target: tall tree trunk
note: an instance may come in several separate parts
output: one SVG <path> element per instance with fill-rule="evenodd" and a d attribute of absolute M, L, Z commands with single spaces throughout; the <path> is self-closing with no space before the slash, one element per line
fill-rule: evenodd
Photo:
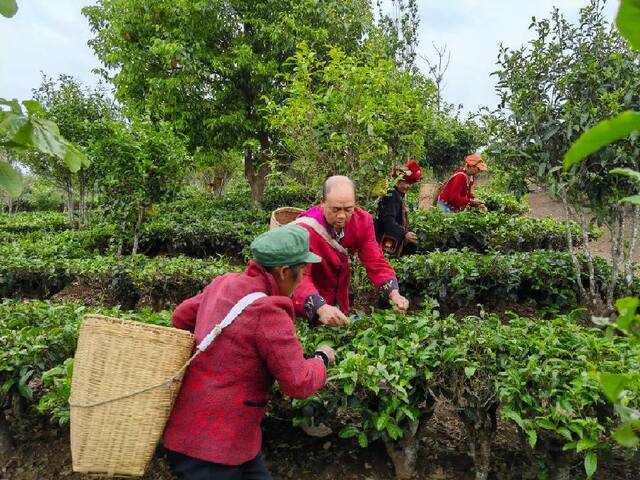
<path fill-rule="evenodd" d="M 136 224 L 134 228 L 132 255 L 136 255 L 138 251 L 139 243 L 140 231 L 144 216 L 144 206 L 138 206 L 138 212 Z"/>
<path fill-rule="evenodd" d="M 610 231 L 612 239 L 612 271 L 606 299 L 608 309 L 613 310 L 613 303 L 621 265 L 620 261 L 625 238 L 625 224 L 624 211 L 617 210 L 616 214 L 614 216 L 614 222 L 610 227 Z"/>
<path fill-rule="evenodd" d="M 596 289 L 596 285 L 594 261 L 589 246 L 589 240 L 588 224 L 585 217 L 583 209 L 575 209 L 579 219 L 579 225 L 582 231 L 583 250 L 587 259 L 588 272 L 589 276 L 589 289 L 592 305 L 597 314 L 598 306 L 602 302 L 598 300 L 600 296 Z"/>
<path fill-rule="evenodd" d="M 582 282 L 582 269 L 575 250 L 571 229 L 571 220 L 568 200 L 566 192 L 563 187 L 562 192 L 562 201 L 565 213 L 567 246 L 570 253 L 576 277 L 576 281 L 578 288 L 579 294 L 582 300 L 586 300 L 587 296 L 585 288 Z"/>
<path fill-rule="evenodd" d="M 247 151 L 245 154 L 245 160 L 244 164 L 245 176 L 250 186 L 252 195 L 252 200 L 256 206 L 261 206 L 264 195 L 265 185 L 266 187 L 266 179 L 269 169 L 266 160 L 266 155 L 261 155 L 261 160 L 251 151 Z"/>
<path fill-rule="evenodd" d="M 85 175 L 81 170 L 78 175 L 79 183 L 79 224 L 80 228 L 84 227 L 86 223 L 86 184 L 87 180 Z"/>
<path fill-rule="evenodd" d="M 640 207 L 634 206 L 632 209 L 632 220 L 629 243 L 626 254 L 624 270 L 625 283 L 627 288 L 630 286 L 633 280 L 634 268 L 634 262 L 638 240 L 640 221 Z"/>
<path fill-rule="evenodd" d="M 70 174 L 65 179 L 64 187 L 66 200 L 67 221 L 70 227 L 74 227 L 74 217 L 75 209 L 73 195 L 73 189 L 72 178 Z"/>

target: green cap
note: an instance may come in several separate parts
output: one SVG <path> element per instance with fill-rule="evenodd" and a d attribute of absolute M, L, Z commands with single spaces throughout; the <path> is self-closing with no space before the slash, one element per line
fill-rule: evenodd
<path fill-rule="evenodd" d="M 309 233 L 305 228 L 295 225 L 287 225 L 287 226 L 276 228 L 262 234 L 253 240 L 250 246 L 253 257 L 258 263 L 266 267 L 283 266 L 289 266 L 304 263 L 319 263 L 322 259 L 317 255 L 309 251 Z"/>

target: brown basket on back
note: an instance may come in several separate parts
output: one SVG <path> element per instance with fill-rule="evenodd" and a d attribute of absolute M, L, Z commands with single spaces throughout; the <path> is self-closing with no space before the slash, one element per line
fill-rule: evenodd
<path fill-rule="evenodd" d="M 96 315 L 85 316 L 82 323 L 75 357 L 70 401 L 71 409 L 71 446 L 74 471 L 111 476 L 142 476 L 152 457 L 179 389 L 186 364 L 194 348 L 194 336 L 187 331 Z"/>
<path fill-rule="evenodd" d="M 272 229 L 283 226 L 290 223 L 296 219 L 300 213 L 301 213 L 305 210 L 293 207 L 282 207 L 273 211 L 271 216 L 270 225 L 270 229 Z"/>

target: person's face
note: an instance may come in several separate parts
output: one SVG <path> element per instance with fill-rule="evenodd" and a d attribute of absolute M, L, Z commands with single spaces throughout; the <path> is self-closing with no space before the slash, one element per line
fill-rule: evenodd
<path fill-rule="evenodd" d="M 480 169 L 476 166 L 469 165 L 468 167 L 467 165 L 467 173 L 472 176 L 475 176 L 479 174 L 480 173 Z"/>
<path fill-rule="evenodd" d="M 339 185 L 332 188 L 326 198 L 322 200 L 321 205 L 327 223 L 333 227 L 337 231 L 341 231 L 351 219 L 355 208 L 355 197 L 352 187 Z"/>
<path fill-rule="evenodd" d="M 411 184 L 404 181 L 399 181 L 396 186 L 396 187 L 400 193 L 405 194 L 406 194 L 411 187 Z"/>
<path fill-rule="evenodd" d="M 272 273 L 278 286 L 280 295 L 291 297 L 303 279 L 304 268 L 295 269 L 288 266 L 281 267 L 276 267 Z"/>

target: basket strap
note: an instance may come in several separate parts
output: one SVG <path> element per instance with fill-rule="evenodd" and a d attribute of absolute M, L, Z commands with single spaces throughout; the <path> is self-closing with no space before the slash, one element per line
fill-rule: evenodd
<path fill-rule="evenodd" d="M 317 233 L 335 250 L 343 254 L 348 256 L 349 252 L 337 241 L 335 239 L 331 238 L 325 227 L 321 224 L 315 219 L 311 217 L 299 217 L 291 223 L 296 224 L 304 224 L 309 226 Z"/>
<path fill-rule="evenodd" d="M 231 309 L 221 322 L 214 327 L 203 339 L 197 347 L 195 352 L 175 374 L 169 378 L 163 381 L 158 383 L 121 396 L 100 401 L 81 404 L 76 402 L 71 397 L 68 402 L 71 407 L 88 408 L 106 404 L 132 397 L 166 385 L 171 390 L 171 397 L 173 397 L 173 386 L 174 382 L 178 381 L 187 368 L 197 356 L 206 350 L 217 336 L 228 326 L 250 305 L 257 300 L 268 295 L 262 292 L 254 292 L 240 299 Z"/>
<path fill-rule="evenodd" d="M 258 299 L 266 296 L 266 294 L 262 292 L 256 292 L 247 295 L 238 301 L 231 309 L 222 321 L 218 324 L 207 334 L 196 348 L 200 352 L 204 352 L 221 332 L 225 328 L 231 324 L 244 310 L 246 308 Z M 197 351 L 194 355 L 198 353 Z"/>

